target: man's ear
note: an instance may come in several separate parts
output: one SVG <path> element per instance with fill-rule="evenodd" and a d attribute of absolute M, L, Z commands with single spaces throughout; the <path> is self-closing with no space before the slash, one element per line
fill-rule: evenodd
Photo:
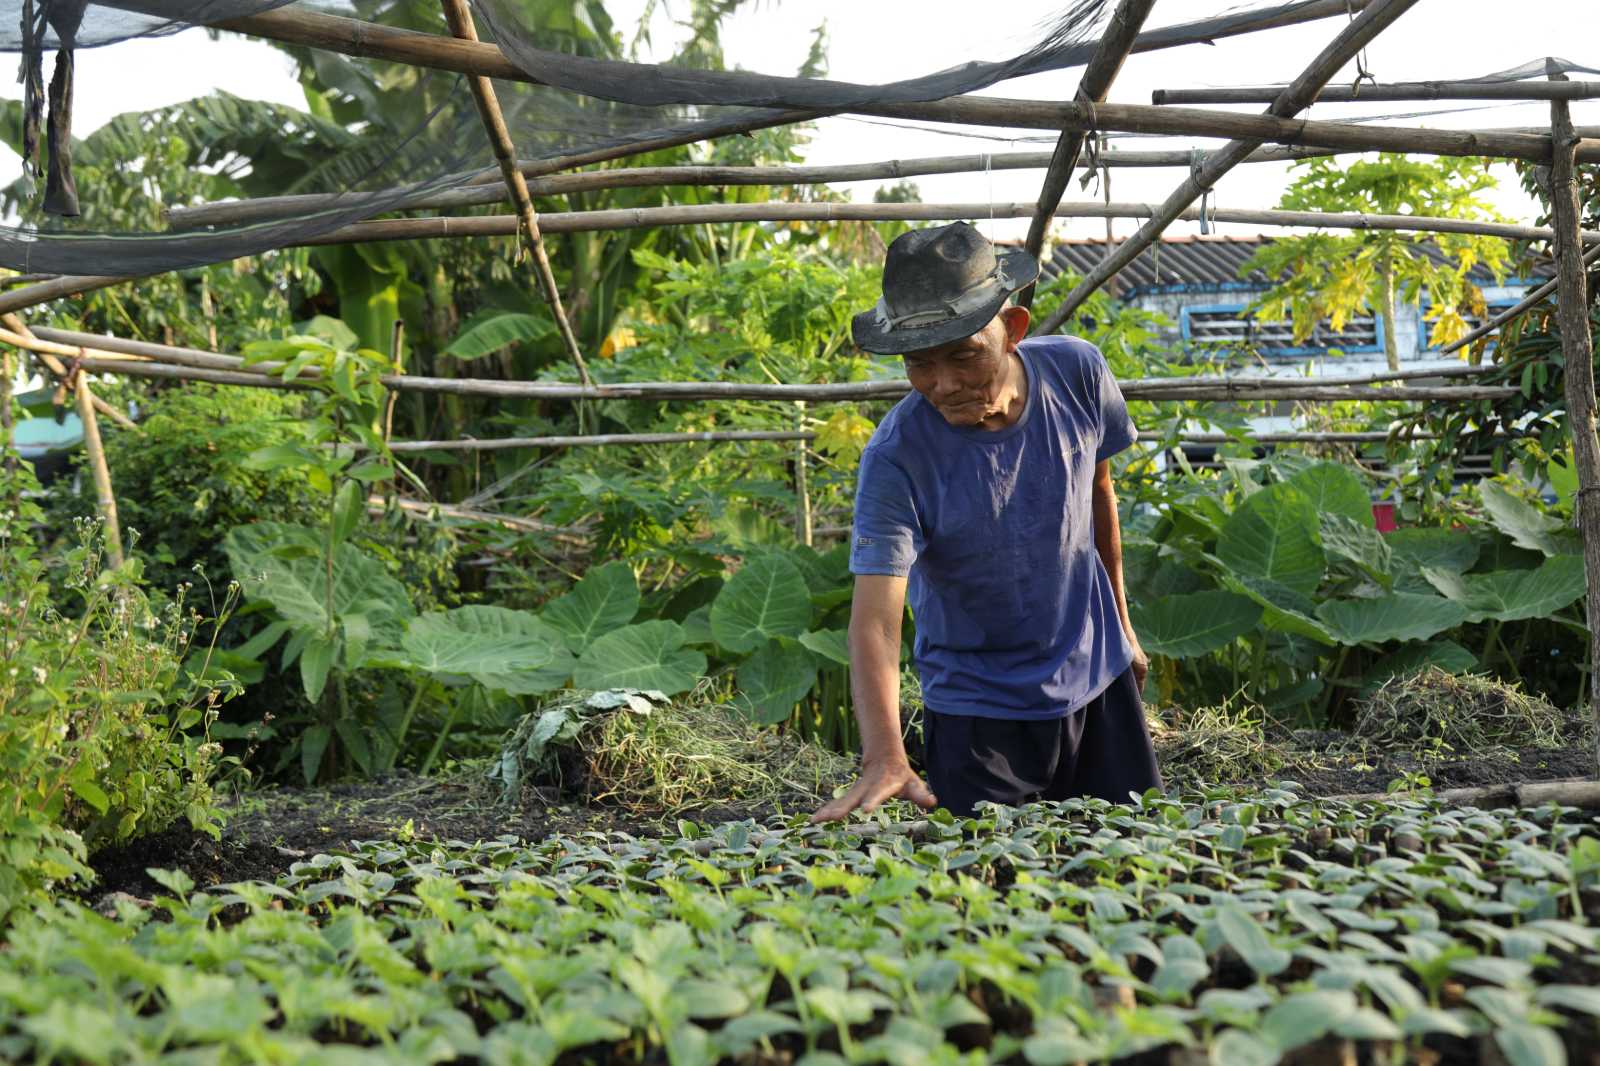
<path fill-rule="evenodd" d="M 1029 310 L 1019 306 L 1011 306 L 1000 309 L 999 317 L 1006 334 L 1006 350 L 1009 351 L 1017 345 L 1026 337 L 1031 318 Z"/>

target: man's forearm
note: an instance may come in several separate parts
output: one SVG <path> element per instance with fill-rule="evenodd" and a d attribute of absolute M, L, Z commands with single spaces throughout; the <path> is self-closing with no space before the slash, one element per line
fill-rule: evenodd
<path fill-rule="evenodd" d="M 862 740 L 863 759 L 867 761 L 905 759 L 899 711 L 899 665 L 900 637 L 896 627 L 853 618 L 849 630 L 853 703 Z"/>

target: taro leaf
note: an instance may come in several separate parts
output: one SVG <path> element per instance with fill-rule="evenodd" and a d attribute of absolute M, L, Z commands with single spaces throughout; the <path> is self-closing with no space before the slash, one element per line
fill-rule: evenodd
<path fill-rule="evenodd" d="M 669 695 L 689 690 L 706 671 L 706 658 L 701 652 L 683 648 L 685 633 L 676 622 L 654 620 L 613 630 L 597 638 L 581 656 L 575 669 L 575 683 L 579 688 L 596 689 L 626 687 L 658 690 Z"/>
<path fill-rule="evenodd" d="M 1328 512 L 1320 515 L 1320 537 L 1325 553 L 1351 561 L 1386 587 L 1393 584 L 1391 552 L 1383 536 L 1369 523 L 1363 524 L 1337 512 Z"/>
<path fill-rule="evenodd" d="M 490 689 L 517 695 L 538 694 L 562 686 L 571 675 L 574 661 L 561 633 L 532 613 L 491 606 L 471 606 L 422 615 L 411 622 L 401 642 L 411 664 L 431 674 L 464 675 Z"/>
<path fill-rule="evenodd" d="M 1293 959 L 1291 953 L 1273 945 L 1266 931 L 1256 919 L 1239 903 L 1229 900 L 1218 904 L 1216 911 L 1216 919 L 1219 929 L 1229 945 L 1261 977 L 1272 977 L 1288 968 Z"/>
<path fill-rule="evenodd" d="M 1471 612 L 1461 604 L 1440 596 L 1411 593 L 1393 593 L 1379 598 L 1326 601 L 1317 608 L 1317 615 L 1345 645 L 1379 644 L 1394 640 L 1425 640 L 1463 623 Z"/>
<path fill-rule="evenodd" d="M 1494 619 L 1502 622 L 1547 617 L 1581 598 L 1585 589 L 1584 561 L 1579 555 L 1556 555 L 1532 570 L 1510 570 L 1464 575 L 1424 568 L 1424 575 L 1445 596 L 1460 603 L 1469 610 L 1469 621 Z"/>
<path fill-rule="evenodd" d="M 1551 556 L 1572 552 L 1579 549 L 1580 545 L 1561 519 L 1544 513 L 1535 505 L 1513 494 L 1496 481 L 1480 481 L 1479 486 L 1480 497 L 1494 527 L 1519 546 Z"/>
<path fill-rule="evenodd" d="M 750 557 L 719 593 L 712 606 L 710 618 L 712 632 L 719 646 L 734 652 L 749 652 L 771 637 L 797 637 L 808 629 L 811 618 L 810 594 L 800 570 L 784 555 L 768 552 Z"/>
<path fill-rule="evenodd" d="M 1447 672 L 1457 674 L 1468 672 L 1477 665 L 1477 658 L 1473 653 L 1453 641 L 1445 640 L 1421 644 L 1409 645 L 1380 660 L 1365 671 L 1360 679 L 1363 692 L 1370 692 L 1391 678 L 1412 675 L 1430 666 L 1435 666 Z"/>
<path fill-rule="evenodd" d="M 1494 1033 L 1494 1039 L 1509 1066 L 1565 1066 L 1568 1060 L 1562 1040 L 1553 1030 L 1545 1026 L 1529 1023 L 1518 1023 L 1498 1027 Z"/>
<path fill-rule="evenodd" d="M 742 713 L 761 724 L 773 724 L 786 720 L 798 702 L 805 697 L 816 681 L 817 672 L 815 660 L 807 649 L 793 642 L 770 640 L 738 666 L 736 682 L 739 693 L 736 705 Z"/>
<path fill-rule="evenodd" d="M 583 655 L 596 640 L 630 623 L 638 612 L 640 599 L 637 579 L 627 563 L 615 561 L 588 571 L 572 590 L 545 606 L 540 614 L 541 618 L 566 636 L 568 646 L 574 653 Z"/>
<path fill-rule="evenodd" d="M 802 632 L 798 641 L 806 648 L 820 657 L 834 663 L 846 666 L 850 665 L 850 656 L 846 631 L 835 629 Z"/>
<path fill-rule="evenodd" d="M 1311 595 L 1320 583 L 1324 568 L 1324 554 L 1316 539 L 1319 527 L 1318 514 L 1310 499 L 1289 483 L 1280 483 L 1249 496 L 1228 518 L 1219 534 L 1216 554 L 1225 567 L 1237 577 L 1271 581 L 1302 595 Z"/>
<path fill-rule="evenodd" d="M 1320 1039 L 1357 1009 L 1357 999 L 1349 990 L 1319 989 L 1294 994 L 1274 1005 L 1261 1020 L 1259 1034 L 1286 1052 Z"/>
<path fill-rule="evenodd" d="M 685 632 L 685 639 L 687 644 L 702 644 L 709 645 L 714 643 L 709 621 L 710 605 L 706 604 L 695 608 L 684 617 L 681 622 Z"/>
<path fill-rule="evenodd" d="M 1337 640 L 1324 624 L 1313 617 L 1314 605 L 1310 597 L 1272 581 L 1245 577 L 1224 576 L 1223 583 L 1230 590 L 1251 599 L 1263 608 L 1261 623 L 1268 628 L 1295 637 L 1303 637 L 1324 645 L 1335 645 Z"/>
<path fill-rule="evenodd" d="M 1424 567 L 1447 572 L 1464 573 L 1478 561 L 1480 546 L 1476 538 L 1464 531 L 1432 528 L 1405 528 L 1392 531 L 1382 537 L 1390 550 L 1396 591 L 1431 592 L 1435 589 L 1423 574 Z"/>
<path fill-rule="evenodd" d="M 248 598 L 267 601 L 296 630 L 323 633 L 329 628 L 326 610 L 327 577 L 319 546 L 317 555 L 301 554 L 310 531 L 291 524 L 262 522 L 229 531 L 223 541 L 231 569 Z M 365 615 L 375 645 L 391 648 L 397 641 L 402 623 L 414 614 L 406 588 L 386 573 L 382 563 L 349 544 L 339 544 L 334 554 L 333 605 L 336 616 Z M 288 559 L 275 552 L 275 544 L 297 552 Z"/>
<path fill-rule="evenodd" d="M 1261 621 L 1262 607 L 1245 596 L 1219 589 L 1196 593 L 1163 597 L 1131 605 L 1132 622 L 1146 651 L 1177 659 L 1200 656 L 1224 647 L 1256 627 Z"/>
<path fill-rule="evenodd" d="M 555 329 L 550 319 L 525 313 L 503 312 L 474 319 L 440 354 L 463 360 L 475 360 L 517 343 L 541 339 L 549 335 Z"/>
<path fill-rule="evenodd" d="M 1372 504 L 1367 490 L 1359 478 L 1347 465 L 1330 462 L 1319 462 L 1309 466 L 1290 477 L 1285 483 L 1299 490 L 1311 503 L 1315 514 L 1324 516 L 1334 514 L 1344 516 L 1367 528 L 1373 527 Z"/>

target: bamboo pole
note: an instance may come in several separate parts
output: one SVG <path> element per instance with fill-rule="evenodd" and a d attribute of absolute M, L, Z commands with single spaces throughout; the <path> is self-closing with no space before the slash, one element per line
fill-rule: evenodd
<path fill-rule="evenodd" d="M 124 554 L 116 503 L 102 441 L 92 395 L 85 375 L 80 371 L 74 375 L 77 412 L 82 423 L 84 451 L 89 463 L 97 494 L 97 507 L 103 522 L 107 555 L 113 568 L 121 566 L 124 560 Z"/>
<path fill-rule="evenodd" d="M 1594 341 L 1590 331 L 1590 299 L 1577 234 L 1581 213 L 1574 163 L 1575 142 L 1568 101 L 1555 100 L 1551 102 L 1553 157 L 1550 185 L 1553 224 L 1556 231 L 1555 255 L 1559 282 L 1558 320 L 1563 354 L 1565 397 L 1579 485 L 1574 509 L 1583 544 L 1591 663 L 1600 663 L 1600 440 L 1596 433 L 1596 404 L 1594 370 Z M 1596 776 L 1600 778 L 1600 670 L 1590 669 L 1590 712 L 1597 724 L 1595 739 Z"/>
<path fill-rule="evenodd" d="M 1316 103 L 1432 101 L 1441 100 L 1580 100 L 1600 97 L 1600 82 L 1543 82 L 1421 81 L 1381 85 L 1327 86 L 1317 94 Z M 1152 94 L 1153 105 L 1207 105 L 1271 103 L 1283 87 L 1256 87 L 1155 90 Z"/>
<path fill-rule="evenodd" d="M 146 275 L 96 276 L 62 275 L 51 280 L 0 293 L 0 314 L 11 313 L 60 298 L 77 295 L 133 280 Z"/>
<path fill-rule="evenodd" d="M 526 240 L 533 257 L 536 277 L 568 354 L 578 372 L 580 381 L 589 385 L 592 380 L 576 337 L 564 309 L 561 295 L 542 238 L 537 214 L 525 179 L 518 166 L 514 147 L 491 80 L 483 76 L 472 76 L 469 83 L 506 186 L 516 207 L 521 237 Z M 471 12 L 465 0 L 441 0 L 450 31 L 459 39 L 476 43 L 478 39 Z"/>
<path fill-rule="evenodd" d="M 733 222 L 943 221 L 965 219 L 1033 217 L 1037 205 L 1025 203 L 850 203 L 769 201 L 757 203 L 713 204 L 545 213 L 540 219 L 544 233 L 594 232 Z M 1494 222 L 1422 216 L 1244 209 L 1211 209 L 1205 213 L 1213 221 L 1281 227 L 1479 234 L 1513 240 L 1549 240 L 1553 234 L 1549 228 Z M 521 221 L 516 214 L 388 219 L 358 222 L 297 242 L 306 246 L 407 240 L 515 236 Z M 1161 214 L 1162 204 L 1079 202 L 1057 204 L 1052 217 L 1149 219 Z M 1198 220 L 1201 214 L 1195 208 L 1177 210 L 1175 220 Z M 1600 231 L 1583 231 L 1585 242 L 1600 242 Z"/>
<path fill-rule="evenodd" d="M 1124 267 L 1132 263 L 1187 208 L 1252 151 L 1271 136 L 1251 139 L 1235 139 L 1199 166 L 1162 205 L 1161 210 L 1130 239 L 1123 242 L 1070 291 L 1062 303 L 1038 328 L 1037 333 L 1052 333 L 1097 289 Z M 1361 49 L 1408 10 L 1417 0 L 1378 0 L 1348 24 L 1293 83 L 1277 96 L 1263 118 L 1285 122 L 1312 102 L 1319 90 Z"/>
<path fill-rule="evenodd" d="M 1096 104 L 1103 103 L 1115 78 L 1133 47 L 1141 27 L 1156 0 L 1121 0 L 1079 82 L 1075 100 Z M 1040 259 L 1047 228 L 1075 170 L 1088 133 L 1082 130 L 1065 130 L 1059 137 L 1042 186 L 1023 247 L 1031 258 Z M 1030 284 L 1014 295 L 1019 306 L 1030 308 L 1037 286 Z"/>
<path fill-rule="evenodd" d="M 398 453 L 437 451 L 469 451 L 473 452 L 538 448 L 559 448 L 696 443 L 809 441 L 815 439 L 815 432 L 779 430 L 775 431 L 710 431 L 580 435 L 555 435 L 551 436 L 392 442 L 391 450 Z"/>
<path fill-rule="evenodd" d="M 796 533 L 799 543 L 808 547 L 813 546 L 813 518 L 808 481 L 808 439 L 815 439 L 815 434 L 799 429 L 795 434 Z M 796 427 L 803 427 L 805 419 L 806 401 L 797 401 Z"/>
<path fill-rule="evenodd" d="M 498 47 L 293 8 L 279 9 L 213 22 L 215 28 L 343 54 L 538 85 L 545 83 L 513 63 Z M 1215 17 L 1157 29 L 1140 35 L 1132 46 L 1136 53 L 1200 43 L 1210 44 L 1218 39 L 1346 15 L 1368 5 L 1373 0 L 1305 0 L 1247 13 Z M 718 72 L 726 85 L 747 81 L 765 97 L 770 96 L 772 79 L 737 71 Z M 1099 42 L 1090 40 L 1058 58 L 1062 66 L 1088 61 Z M 110 6 L 142 11 L 142 4 L 119 0 Z M 796 78 L 791 81 L 815 87 L 817 80 Z"/>
<path fill-rule="evenodd" d="M 1458 340 L 1440 349 L 1439 355 L 1450 354 L 1499 329 L 1504 325 L 1538 304 L 1559 286 L 1559 274 L 1529 292 L 1521 301 L 1473 330 Z M 1600 247 L 1596 247 L 1583 256 L 1582 261 L 1585 267 L 1589 266 L 1600 260 Z"/>
<path fill-rule="evenodd" d="M 51 374 L 64 384 L 69 378 L 68 368 L 42 347 L 30 347 L 8 337 L 0 330 L 0 340 L 11 344 L 15 347 L 33 351 Z M 109 418 L 120 427 L 138 433 L 143 431 L 123 412 L 118 410 L 98 397 L 91 397 L 95 410 Z M 0 315 L 0 321 L 20 339 L 32 339 L 33 335 L 25 324 L 14 314 Z"/>
<path fill-rule="evenodd" d="M 1560 780 L 1440 790 L 1423 795 L 1424 800 L 1446 806 L 1472 806 L 1487 809 L 1515 808 L 1524 810 L 1552 804 L 1584 810 L 1600 810 L 1600 782 L 1581 779 Z M 1358 793 L 1323 797 L 1327 801 L 1346 803 L 1393 803 L 1397 798 L 1394 793 Z"/>
<path fill-rule="evenodd" d="M 551 175 L 528 179 L 529 192 L 535 196 L 556 196 L 624 188 L 676 186 L 778 186 L 900 179 L 930 175 L 1047 168 L 1053 156 L 1051 151 L 921 157 L 839 165 L 745 166 L 675 165 L 620 168 Z M 394 210 L 455 209 L 508 202 L 510 195 L 502 185 L 479 185 L 419 194 L 396 204 L 394 189 L 379 193 L 303 194 L 212 202 L 167 208 L 164 213 L 170 227 L 179 230 L 249 223 L 306 215 L 366 194 Z M 1099 153 L 1099 166 L 1121 168 L 1190 167 L 1195 153 L 1183 150 L 1161 151 L 1125 150 Z M 1244 163 L 1281 162 L 1332 155 L 1331 149 L 1271 146 L 1256 150 Z M 13 278 L 4 281 L 22 284 L 46 279 L 40 274 L 23 281 Z M 541 164 L 519 163 L 524 172 Z"/>

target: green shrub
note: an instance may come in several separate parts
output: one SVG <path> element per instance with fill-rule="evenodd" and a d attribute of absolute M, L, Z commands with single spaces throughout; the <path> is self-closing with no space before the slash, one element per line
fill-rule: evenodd
<path fill-rule="evenodd" d="M 199 562 L 214 581 L 224 582 L 230 577 L 220 539 L 232 527 L 260 520 L 299 521 L 308 515 L 312 504 L 306 482 L 291 471 L 262 471 L 245 464 L 245 457 L 259 449 L 302 438 L 303 399 L 300 395 L 190 383 L 152 398 L 138 434 L 115 430 L 105 432 L 107 457 L 123 529 L 138 531 L 150 586 L 167 589 L 192 578 L 192 567 Z M 92 488 L 77 495 L 58 494 L 55 519 L 93 515 Z"/>
<path fill-rule="evenodd" d="M 0 920 L 26 898 L 62 880 L 91 877 L 84 860 L 97 847 L 156 832 L 185 817 L 194 827 L 219 835 L 220 818 L 209 783 L 220 763 L 220 746 L 210 741 L 206 731 L 231 683 L 203 683 L 183 665 L 199 618 L 185 608 L 182 592 L 158 614 L 140 587 L 141 566 L 136 558 L 113 570 L 103 568 L 98 526 L 80 522 L 78 544 L 48 569 L 29 535 L 42 514 L 22 493 L 37 486 L 26 467 L 0 473 L 0 668 Z M 51 605 L 56 594 L 76 602 L 70 615 Z"/>

